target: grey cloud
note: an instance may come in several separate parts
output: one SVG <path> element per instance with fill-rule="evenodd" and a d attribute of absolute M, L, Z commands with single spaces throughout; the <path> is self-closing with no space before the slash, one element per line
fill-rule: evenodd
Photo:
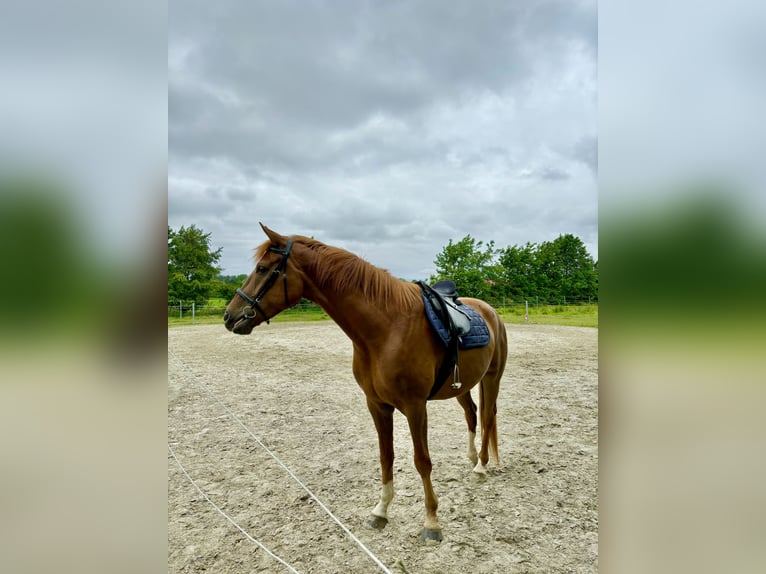
<path fill-rule="evenodd" d="M 222 200 L 218 190 L 207 189 L 200 193 L 179 192 L 175 190 L 170 185 L 168 199 L 168 207 L 169 211 L 174 217 L 181 218 L 185 216 L 202 216 L 206 218 L 217 217 L 222 217 L 231 213 L 234 209 L 234 205 Z"/>
<path fill-rule="evenodd" d="M 226 197 L 231 200 L 236 201 L 254 201 L 257 197 L 257 193 L 253 190 L 232 188 L 225 190 Z"/>
<path fill-rule="evenodd" d="M 171 21 L 176 21 L 176 12 L 199 12 L 209 26 L 185 25 L 182 13 L 171 30 L 170 39 L 193 37 L 195 44 L 178 75 L 203 78 L 246 101 L 249 109 L 236 111 L 241 116 L 248 113 L 261 117 L 264 125 L 283 127 L 284 134 L 270 132 L 270 137 L 280 141 L 294 130 L 348 128 L 359 124 L 376 112 L 411 120 L 414 114 L 440 100 L 456 98 L 478 88 L 501 92 L 519 84 L 535 67 L 528 53 L 532 47 L 541 61 L 562 56 L 560 21 L 593 20 L 592 9 L 577 10 L 565 3 L 552 3 L 535 8 L 525 4 L 483 4 L 481 9 L 470 3 L 458 3 L 445 10 L 440 2 L 393 3 L 374 6 L 362 3 L 304 3 L 298 11 L 288 4 L 255 2 L 236 7 L 205 3 L 171 11 Z M 200 130 L 210 135 L 207 144 L 214 147 L 228 129 L 234 139 L 250 136 L 256 146 L 261 130 L 243 128 L 214 97 L 194 92 L 194 84 L 173 85 L 171 97 L 171 132 L 180 129 L 176 120 L 193 117 L 199 120 L 185 130 Z M 585 37 L 586 44 L 593 32 L 576 28 L 569 33 Z M 182 90 L 190 92 L 187 103 L 180 102 Z M 536 35 L 532 36 L 525 27 L 533 24 Z M 211 121 L 199 123 L 205 116 Z"/>
<path fill-rule="evenodd" d="M 543 180 L 554 181 L 563 181 L 569 179 L 569 174 L 565 171 L 561 169 L 552 167 L 545 167 L 533 172 L 535 176 Z"/>
<path fill-rule="evenodd" d="M 594 163 L 595 102 L 578 92 L 570 99 L 559 79 L 569 74 L 589 74 L 583 85 L 589 85 L 595 66 L 596 34 L 595 2 L 510 3 L 505 1 L 474 3 L 345 1 L 300 3 L 260 1 L 213 3 L 199 1 L 171 3 L 169 18 L 169 169 L 171 178 L 191 181 L 171 191 L 169 205 L 173 221 L 204 220 L 224 243 L 223 266 L 240 259 L 249 268 L 250 250 L 263 240 L 257 220 L 281 232 L 305 234 L 356 251 L 401 276 L 422 277 L 443 245 L 467 234 L 502 245 L 544 239 L 551 226 L 573 226 L 574 195 L 583 194 L 586 202 L 595 203 L 594 181 L 583 182 L 575 162 Z M 586 69 L 573 68 L 572 51 L 584 54 Z M 552 201 L 565 206 L 558 222 L 547 207 Z M 533 176 L 521 186 L 518 173 L 526 168 Z"/>
<path fill-rule="evenodd" d="M 573 157 L 589 166 L 594 173 L 597 173 L 598 169 L 598 142 L 596 138 L 591 136 L 586 136 L 577 141 L 573 149 Z"/>

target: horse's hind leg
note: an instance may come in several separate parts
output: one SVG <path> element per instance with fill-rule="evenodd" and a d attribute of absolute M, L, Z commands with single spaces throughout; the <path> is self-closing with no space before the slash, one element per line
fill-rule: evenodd
<path fill-rule="evenodd" d="M 471 396 L 470 391 L 464 394 L 457 396 L 457 400 L 464 410 L 466 422 L 468 427 L 468 457 L 473 465 L 476 465 L 478 461 L 478 456 L 475 445 L 475 440 L 477 421 L 477 407 Z"/>
<path fill-rule="evenodd" d="M 481 447 L 478 456 L 478 461 L 473 470 L 476 473 L 485 475 L 491 449 L 496 461 L 498 457 L 497 452 L 497 428 L 496 417 L 497 409 L 496 402 L 499 390 L 499 377 L 485 377 L 480 384 L 480 414 L 482 430 Z"/>
<path fill-rule="evenodd" d="M 500 391 L 500 382 L 505 364 L 505 355 L 502 355 L 498 365 L 491 369 L 482 378 L 479 389 L 479 411 L 481 415 L 481 450 L 479 450 L 479 460 L 473 470 L 479 474 L 487 474 L 487 465 L 490 453 L 496 462 L 500 462 L 497 450 L 497 396 Z"/>
<path fill-rule="evenodd" d="M 394 496 L 393 477 L 393 462 L 394 458 L 393 439 L 393 406 L 373 402 L 368 399 L 367 403 L 377 431 L 379 443 L 382 486 L 380 500 L 373 510 L 367 522 L 369 526 L 378 529 L 384 528 L 388 523 L 387 510 Z"/>
<path fill-rule="evenodd" d="M 493 361 L 480 383 L 480 415 L 482 430 L 481 448 L 479 452 L 478 461 L 474 469 L 477 474 L 486 474 L 486 467 L 491 452 L 495 461 L 499 460 L 497 444 L 497 399 L 499 392 L 500 382 L 504 371 L 507 358 L 507 338 L 505 329 L 498 316 L 498 340 Z"/>

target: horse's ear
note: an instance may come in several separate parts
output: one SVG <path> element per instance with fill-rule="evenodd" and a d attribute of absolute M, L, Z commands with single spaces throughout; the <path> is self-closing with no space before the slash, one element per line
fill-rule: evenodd
<path fill-rule="evenodd" d="M 261 223 L 259 222 L 261 227 L 273 245 L 278 246 L 284 246 L 287 242 L 287 237 L 281 235 L 273 231 Z"/>

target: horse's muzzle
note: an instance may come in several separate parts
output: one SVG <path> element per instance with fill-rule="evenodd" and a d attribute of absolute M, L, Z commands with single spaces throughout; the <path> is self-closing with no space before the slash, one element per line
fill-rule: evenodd
<path fill-rule="evenodd" d="M 226 329 L 236 334 L 248 334 L 253 331 L 255 317 L 255 313 L 249 314 L 246 312 L 240 315 L 233 315 L 226 310 L 223 317 Z"/>
<path fill-rule="evenodd" d="M 232 314 L 225 310 L 223 318 L 225 326 L 227 330 L 232 331 L 238 320 L 233 317 Z"/>

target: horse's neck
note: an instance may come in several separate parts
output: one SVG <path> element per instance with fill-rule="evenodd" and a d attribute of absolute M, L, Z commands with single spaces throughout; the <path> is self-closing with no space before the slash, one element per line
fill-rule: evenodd
<path fill-rule="evenodd" d="M 369 301 L 361 291 L 341 293 L 330 290 L 319 290 L 312 284 L 307 286 L 304 296 L 321 306 L 328 314 L 355 343 L 370 342 L 375 338 L 387 336 L 391 329 L 392 323 L 392 316 L 381 306 Z"/>
<path fill-rule="evenodd" d="M 335 288 L 331 285 L 324 285 L 320 289 L 317 279 L 305 270 L 311 266 L 305 266 L 304 271 L 304 296 L 321 306 L 328 314 L 355 343 L 369 343 L 374 344 L 375 340 L 387 337 L 391 330 L 393 322 L 396 317 L 380 302 L 376 302 L 365 295 L 361 287 L 353 288 L 344 287 L 343 289 Z"/>

